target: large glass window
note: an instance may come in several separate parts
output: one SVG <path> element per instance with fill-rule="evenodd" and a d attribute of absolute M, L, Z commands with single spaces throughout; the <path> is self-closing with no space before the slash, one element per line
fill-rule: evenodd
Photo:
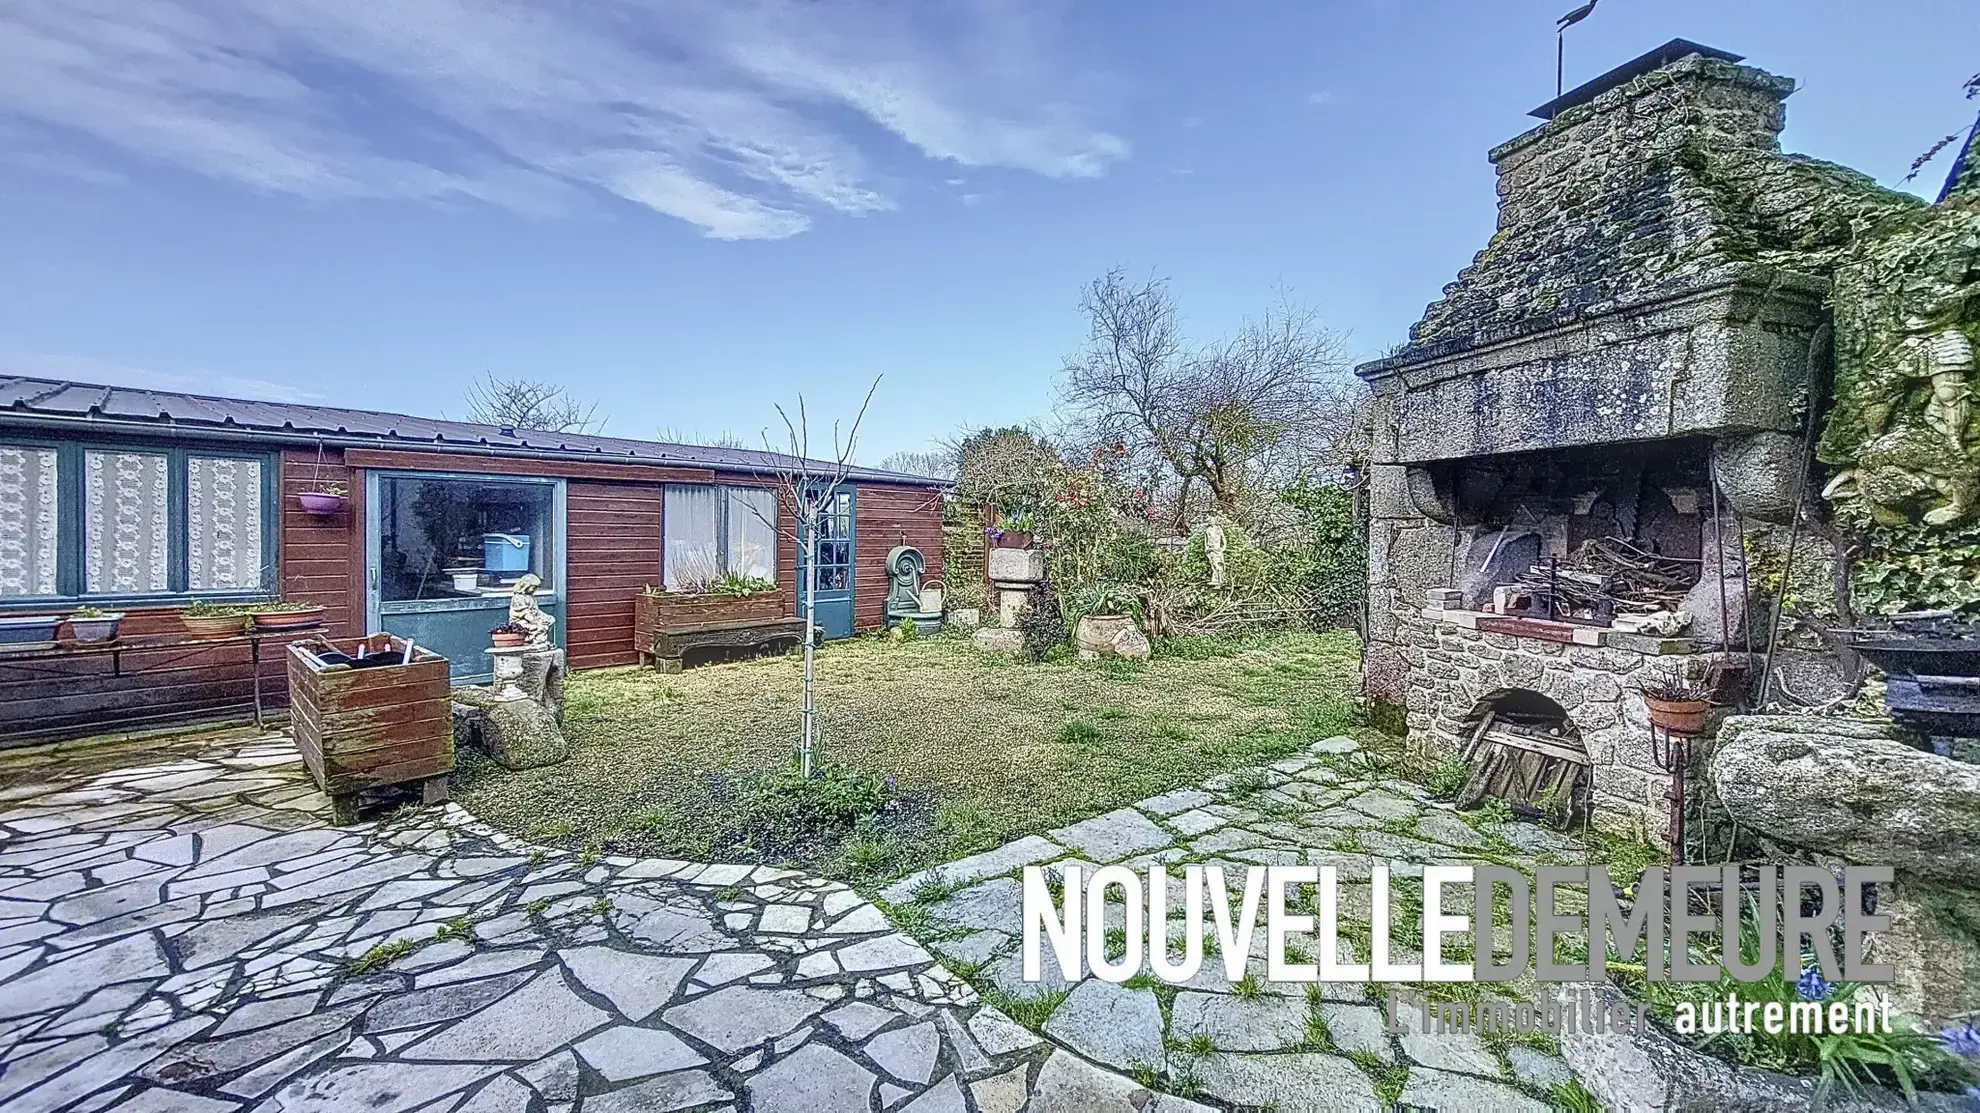
<path fill-rule="evenodd" d="M 0 599 L 125 598 L 195 594 L 261 594 L 275 586 L 274 469 L 266 455 L 227 454 L 174 447 L 12 443 L 0 443 Z"/>
<path fill-rule="evenodd" d="M 460 598 L 510 594 L 518 578 L 534 573 L 547 589 L 555 589 L 554 485 L 550 483 L 432 477 L 385 476 L 380 479 L 380 599 L 385 602 Z"/>
<path fill-rule="evenodd" d="M 663 522 L 664 541 L 663 583 L 668 590 L 699 590 L 728 574 L 774 581 L 777 569 L 777 497 L 774 489 L 701 485 L 671 485 L 665 490 Z"/>

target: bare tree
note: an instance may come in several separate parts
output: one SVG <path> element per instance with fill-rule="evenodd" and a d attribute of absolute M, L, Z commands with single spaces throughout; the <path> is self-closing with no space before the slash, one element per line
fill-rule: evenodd
<path fill-rule="evenodd" d="M 1220 513 L 1236 514 L 1250 485 L 1265 477 L 1289 478 L 1330 459 L 1349 433 L 1355 389 L 1343 374 L 1347 363 L 1341 338 L 1320 325 L 1316 313 L 1284 298 L 1221 344 L 1194 348 L 1183 337 L 1176 302 L 1166 280 L 1152 278 L 1135 285 L 1118 267 L 1086 287 L 1079 306 L 1090 322 L 1086 342 L 1062 365 L 1061 400 L 1087 442 L 1118 442 L 1139 457 L 1156 459 L 1176 477 L 1175 526 L 1184 530 L 1196 487 L 1201 484 Z"/>
<path fill-rule="evenodd" d="M 668 427 L 658 430 L 658 440 L 671 444 L 736 449 L 748 448 L 747 442 L 740 436 L 726 430 L 719 434 L 711 436 L 706 434 L 688 432 L 675 427 Z"/>
<path fill-rule="evenodd" d="M 569 394 L 564 387 L 544 381 L 500 377 L 489 373 L 468 388 L 468 420 L 504 428 L 536 431 L 592 433 L 603 429 L 605 419 L 595 419 L 596 402 L 587 405 Z"/>
<path fill-rule="evenodd" d="M 813 459 L 807 406 L 802 394 L 797 399 L 795 421 L 781 404 L 774 407 L 784 427 L 783 444 L 776 444 L 767 428 L 762 435 L 764 448 L 776 461 L 768 470 L 777 485 L 779 506 L 791 508 L 793 525 L 787 529 L 780 521 L 767 523 L 800 550 L 805 627 L 799 756 L 801 775 L 808 779 L 813 775 L 816 743 L 815 695 L 815 651 L 819 630 L 816 617 L 818 521 L 831 511 L 850 474 L 860 427 L 881 378 L 875 377 L 848 429 L 842 433 L 839 421 L 832 425 L 832 456 L 829 460 Z"/>
<path fill-rule="evenodd" d="M 904 450 L 893 453 L 882 459 L 879 469 L 939 479 L 954 479 L 957 473 L 957 464 L 954 452 Z"/>

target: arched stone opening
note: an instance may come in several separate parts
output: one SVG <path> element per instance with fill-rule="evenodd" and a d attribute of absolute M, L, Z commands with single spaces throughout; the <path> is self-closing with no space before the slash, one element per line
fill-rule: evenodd
<path fill-rule="evenodd" d="M 1580 731 L 1561 704 L 1541 692 L 1525 688 L 1498 688 L 1480 697 L 1461 724 L 1459 736 L 1472 771 L 1456 802 L 1461 809 L 1479 807 L 1492 798 L 1504 800 L 1522 818 L 1545 819 L 1564 827 L 1586 825 L 1592 793 L 1591 762 Z"/>

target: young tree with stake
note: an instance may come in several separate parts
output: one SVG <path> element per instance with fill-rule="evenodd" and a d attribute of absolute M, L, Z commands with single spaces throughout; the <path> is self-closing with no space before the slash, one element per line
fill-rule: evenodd
<path fill-rule="evenodd" d="M 832 508 L 849 475 L 861 425 L 880 380 L 876 376 L 850 426 L 843 434 L 837 420 L 832 427 L 832 459 L 816 460 L 811 457 L 808 410 L 803 395 L 799 395 L 795 422 L 781 404 L 774 407 L 785 428 L 783 447 L 774 446 L 768 429 L 762 435 L 769 462 L 767 470 L 776 482 L 779 504 L 792 508 L 794 527 L 786 531 L 779 522 L 766 523 L 797 546 L 802 554 L 804 620 L 800 754 L 800 774 L 807 779 L 813 775 L 816 742 L 815 701 L 815 651 L 819 629 L 816 616 L 818 519 Z"/>

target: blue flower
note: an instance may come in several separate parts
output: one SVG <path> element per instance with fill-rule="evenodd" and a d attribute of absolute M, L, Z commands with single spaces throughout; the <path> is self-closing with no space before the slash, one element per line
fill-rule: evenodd
<path fill-rule="evenodd" d="M 1971 1057 L 1980 1057 L 1980 1031 L 1976 1031 L 1972 1022 L 1968 1021 L 1965 1025 L 1956 1028 L 1948 1027 L 1940 1032 L 1939 1038 L 1949 1052 L 1954 1054 Z"/>
<path fill-rule="evenodd" d="M 1817 966 L 1811 965 L 1804 969 L 1796 984 L 1798 994 L 1803 1000 L 1818 1001 L 1824 999 L 1832 989 L 1832 985 L 1823 978 Z"/>

